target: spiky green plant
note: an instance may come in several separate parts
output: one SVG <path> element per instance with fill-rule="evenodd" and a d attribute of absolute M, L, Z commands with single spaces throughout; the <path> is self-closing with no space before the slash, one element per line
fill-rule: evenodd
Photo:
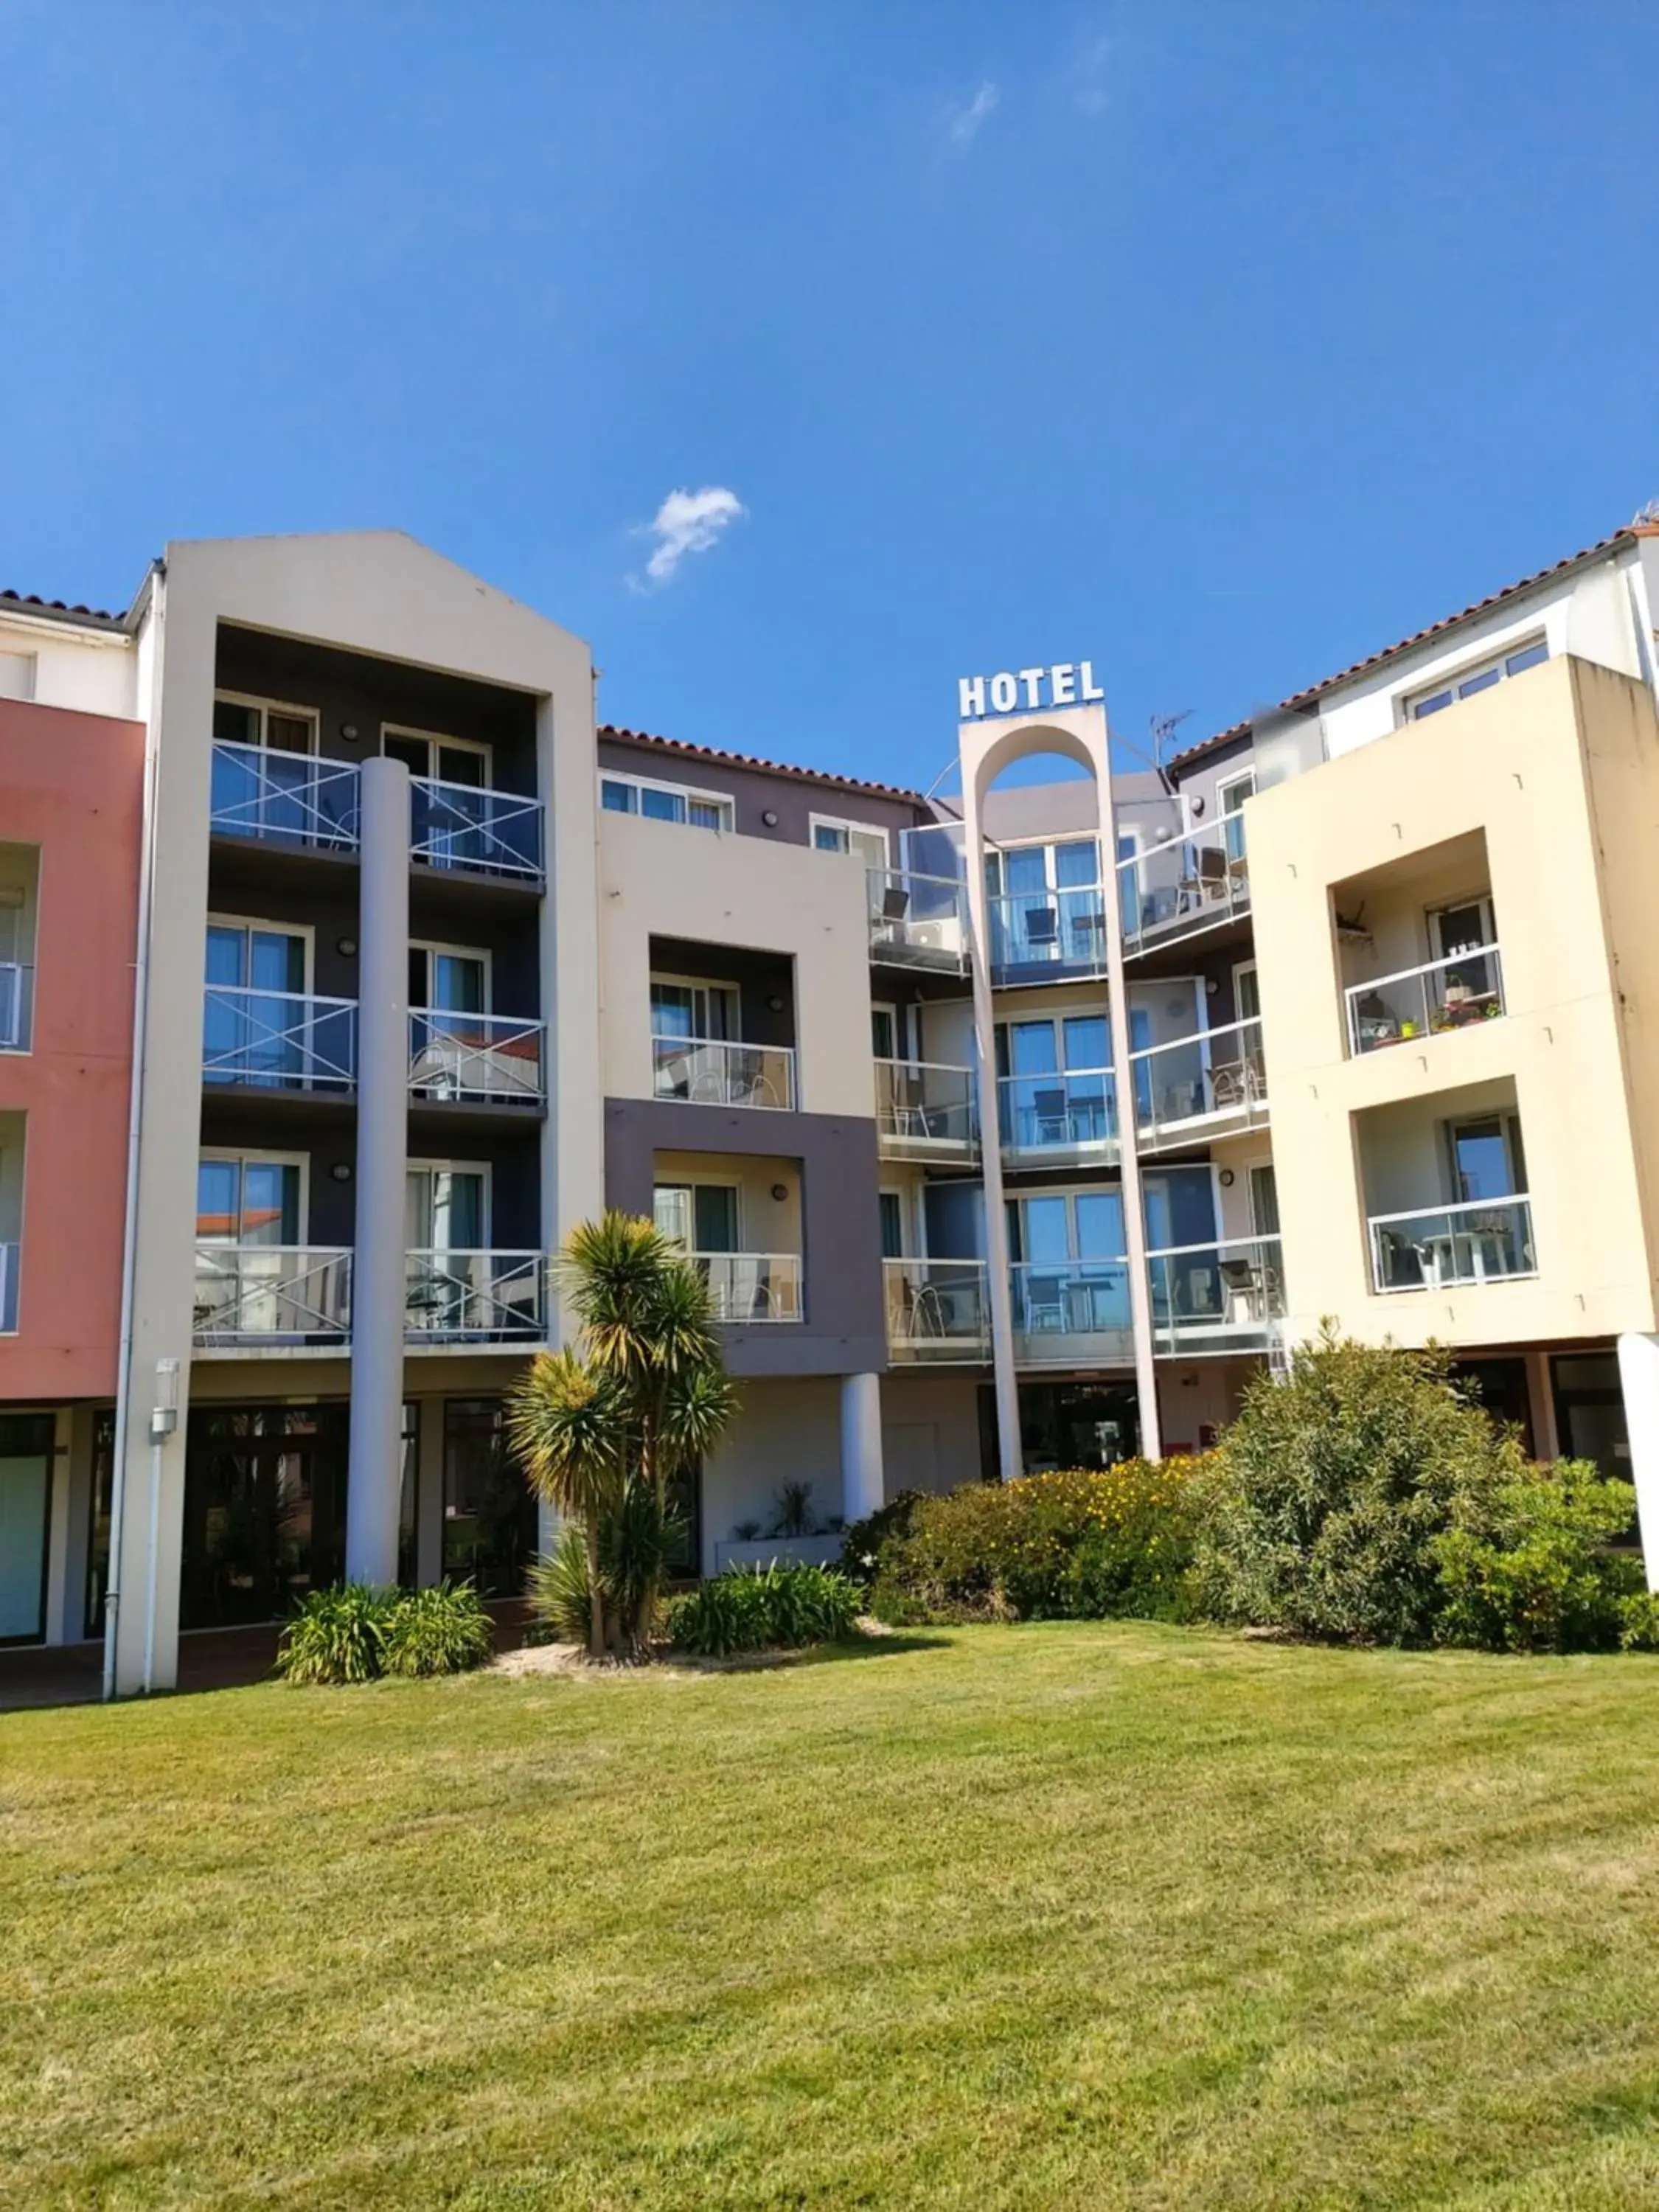
<path fill-rule="evenodd" d="M 345 1583 L 311 1591 L 282 1633 L 276 1661 L 277 1671 L 288 1682 L 302 1685 L 349 1684 L 371 1680 L 380 1673 L 391 1608 L 398 1593 L 359 1583 Z"/>
<path fill-rule="evenodd" d="M 437 1585 L 400 1593 L 390 1607 L 382 1638 L 381 1664 L 387 1675 L 418 1677 L 459 1673 L 480 1665 L 491 1654 L 492 1640 L 490 1620 L 474 1586 L 469 1581 L 456 1584 L 446 1578 Z"/>

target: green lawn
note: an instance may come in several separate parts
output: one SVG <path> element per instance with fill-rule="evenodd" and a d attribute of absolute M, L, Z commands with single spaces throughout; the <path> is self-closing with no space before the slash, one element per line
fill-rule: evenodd
<path fill-rule="evenodd" d="M 761 1673 L 390 1684 L 332 1692 L 264 1687 L 125 1708 L 0 1718 L 0 2203 L 8 2206 L 750 2207 L 1628 2207 L 1659 2203 L 1659 1661 L 1334 1654 L 1143 1626 L 958 1631 Z"/>

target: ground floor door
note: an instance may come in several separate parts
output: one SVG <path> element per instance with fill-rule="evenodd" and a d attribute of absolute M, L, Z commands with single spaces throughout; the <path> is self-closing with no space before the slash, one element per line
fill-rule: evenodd
<path fill-rule="evenodd" d="M 189 1416 L 179 1624 L 185 1630 L 264 1622 L 285 1617 L 309 1592 L 339 1580 L 343 1570 L 349 1407 L 339 1405 L 196 1407 Z"/>
<path fill-rule="evenodd" d="M 1133 1456 L 1139 1447 L 1136 1386 L 1127 1382 L 1080 1380 L 1019 1383 L 1018 1393 L 1023 1458 L 1027 1473 L 1058 1468 L 1102 1468 Z"/>
<path fill-rule="evenodd" d="M 0 1644 L 38 1642 L 45 1638 L 49 1525 L 56 1422 L 53 1414 L 0 1415 Z"/>

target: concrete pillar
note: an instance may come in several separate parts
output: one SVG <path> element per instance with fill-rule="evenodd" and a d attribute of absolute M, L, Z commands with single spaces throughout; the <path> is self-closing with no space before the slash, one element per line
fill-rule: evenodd
<path fill-rule="evenodd" d="M 1659 1336 L 1631 1333 L 1620 1336 L 1617 1350 L 1633 1480 L 1637 1493 L 1638 1522 L 1649 1589 L 1659 1590 Z"/>
<path fill-rule="evenodd" d="M 408 1077 L 410 803 L 409 770 L 399 762 L 381 757 L 364 762 L 362 770 L 356 1224 L 352 1281 L 351 1388 L 345 1568 L 348 1579 L 379 1585 L 395 1583 L 398 1573 L 404 1333 Z"/>
<path fill-rule="evenodd" d="M 1000 1108 L 994 1054 L 994 999 L 991 979 L 992 937 L 985 881 L 983 840 L 977 796 L 972 777 L 964 774 L 964 816 L 966 826 L 966 884 L 972 946 L 971 978 L 975 1037 L 974 1043 L 981 1145 L 984 1240 L 1000 1478 L 1014 1480 L 1024 1470 L 1012 1321 L 1012 1281 L 1000 1153 Z"/>
<path fill-rule="evenodd" d="M 1526 1354 L 1526 1370 L 1534 1457 L 1540 1462 L 1551 1462 L 1561 1456 L 1554 1402 L 1550 1353 L 1534 1350 Z"/>
<path fill-rule="evenodd" d="M 866 1518 L 885 1503 L 879 1375 L 869 1372 L 844 1376 L 841 1384 L 841 1452 L 843 1519 L 848 1523 Z"/>

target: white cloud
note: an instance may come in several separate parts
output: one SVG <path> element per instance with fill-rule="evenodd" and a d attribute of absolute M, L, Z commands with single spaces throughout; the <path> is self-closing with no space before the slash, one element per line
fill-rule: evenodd
<path fill-rule="evenodd" d="M 947 125 L 948 134 L 952 143 L 964 149 L 971 145 L 981 127 L 997 105 L 1000 95 L 995 83 L 982 82 L 969 104 L 953 107 L 948 112 Z"/>
<path fill-rule="evenodd" d="M 710 549 L 731 524 L 744 516 L 747 511 L 732 490 L 720 486 L 706 486 L 695 491 L 677 488 L 665 498 L 644 532 L 656 540 L 646 565 L 646 575 L 653 584 L 665 585 L 672 580 L 684 556 Z"/>

